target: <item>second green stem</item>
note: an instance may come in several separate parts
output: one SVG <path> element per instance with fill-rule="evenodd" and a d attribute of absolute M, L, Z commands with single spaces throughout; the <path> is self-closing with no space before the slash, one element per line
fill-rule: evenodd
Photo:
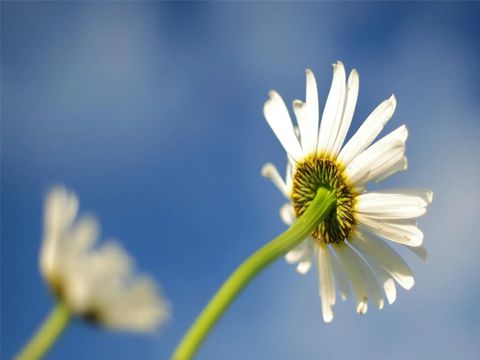
<path fill-rule="evenodd" d="M 16 357 L 16 360 L 35 360 L 40 359 L 45 356 L 45 355 L 53 345 L 68 324 L 70 319 L 71 314 L 67 306 L 63 302 L 58 302 L 56 306 L 48 317 L 29 342 Z"/>

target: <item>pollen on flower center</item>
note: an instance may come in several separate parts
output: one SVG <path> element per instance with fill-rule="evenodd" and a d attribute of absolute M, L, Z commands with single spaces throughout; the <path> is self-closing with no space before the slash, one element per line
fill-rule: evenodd
<path fill-rule="evenodd" d="M 291 196 L 296 217 L 302 215 L 316 195 L 318 189 L 322 187 L 335 192 L 337 200 L 336 207 L 325 220 L 318 225 L 312 236 L 318 240 L 327 243 L 339 243 L 348 237 L 355 223 L 353 212 L 353 206 L 355 198 L 355 194 L 346 183 L 341 167 L 331 160 L 316 156 L 309 156 L 301 162 L 297 164 L 295 172 L 293 175 L 293 183 Z"/>

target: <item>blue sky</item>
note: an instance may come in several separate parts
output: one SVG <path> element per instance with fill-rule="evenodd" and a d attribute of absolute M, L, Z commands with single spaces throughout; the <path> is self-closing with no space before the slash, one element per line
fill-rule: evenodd
<path fill-rule="evenodd" d="M 237 300 L 198 353 L 198 359 L 310 359 L 314 358 L 361 359 L 449 358 L 474 359 L 480 357 L 480 311 L 480 276 L 477 202 L 480 198 L 478 146 L 480 111 L 477 63 L 480 55 L 479 4 L 472 3 L 143 3 L 1 2 L 1 358 L 11 358 L 52 308 L 53 300 L 38 271 L 38 253 L 41 242 L 43 197 L 52 184 L 65 184 L 79 194 L 82 210 L 96 213 L 102 224 L 102 238 L 117 238 L 135 258 L 138 270 L 152 274 L 160 283 L 174 310 L 171 320 L 157 336 L 143 336 L 105 332 L 75 320 L 49 355 L 51 359 L 167 358 L 186 329 L 220 284 L 245 257 L 285 229 L 277 214 L 284 200 L 275 188 L 259 175 L 262 165 L 269 160 L 282 168 L 285 163 L 284 152 L 263 118 L 262 107 L 270 88 L 277 89 L 288 102 L 304 96 L 304 69 L 310 67 L 317 75 L 321 105 L 326 99 L 332 75 L 331 64 L 338 60 L 360 71 L 360 95 L 350 135 L 377 104 L 395 92 L 399 105 L 385 132 L 405 123 L 411 131 L 406 149 L 410 168 L 376 187 L 430 187 L 436 194 L 429 214 L 420 220 L 430 258 L 424 263 L 408 253 L 403 253 L 416 275 L 416 286 L 410 291 L 399 290 L 396 304 L 359 318 L 351 301 L 336 304 L 333 324 L 323 324 L 314 271 L 303 278 L 281 259 L 260 275 Z"/>

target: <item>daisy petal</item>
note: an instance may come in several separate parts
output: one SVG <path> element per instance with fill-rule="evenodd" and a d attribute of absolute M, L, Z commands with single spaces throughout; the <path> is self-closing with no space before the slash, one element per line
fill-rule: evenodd
<path fill-rule="evenodd" d="M 320 128 L 317 149 L 317 153 L 322 154 L 324 153 L 329 154 L 337 137 L 344 109 L 345 102 L 346 84 L 346 77 L 344 65 L 340 62 L 333 65 L 334 71 L 332 84 L 330 90 L 320 124 Z"/>
<path fill-rule="evenodd" d="M 344 243 L 333 245 L 340 263 L 346 272 L 350 280 L 351 286 L 356 299 L 357 313 L 362 314 L 366 313 L 368 308 L 368 299 L 370 296 L 379 309 L 383 307 L 383 299 L 374 275 L 371 270 L 358 254 L 353 251 L 349 246 Z"/>
<path fill-rule="evenodd" d="M 40 268 L 43 275 L 52 282 L 55 270 L 62 261 L 61 254 L 64 245 L 62 241 L 68 234 L 78 212 L 79 202 L 75 194 L 62 187 L 56 187 L 49 192 L 46 197 L 44 209 L 44 239 L 40 254 Z"/>
<path fill-rule="evenodd" d="M 415 221 L 410 219 L 394 220 L 379 220 L 370 218 L 357 214 L 356 218 L 360 226 L 366 229 L 372 233 L 394 242 L 410 246 L 420 246 L 423 241 L 423 233 L 417 226 Z"/>
<path fill-rule="evenodd" d="M 297 120 L 300 137 L 300 142 L 304 153 L 307 153 L 306 148 L 311 133 L 311 129 L 308 122 L 309 120 L 308 116 L 308 112 L 306 104 L 300 100 L 295 100 L 291 103 Z"/>
<path fill-rule="evenodd" d="M 73 257 L 79 254 L 87 252 L 94 245 L 97 240 L 99 233 L 99 226 L 97 220 L 92 216 L 84 216 L 77 221 L 77 222 L 71 229 L 70 235 L 64 241 L 65 251 L 70 251 Z"/>
<path fill-rule="evenodd" d="M 286 184 L 281 177 L 276 167 L 271 163 L 266 163 L 262 168 L 261 172 L 262 176 L 267 178 L 272 181 L 272 182 L 288 200 L 289 198 Z"/>
<path fill-rule="evenodd" d="M 411 251 L 424 261 L 426 261 L 428 256 L 426 248 L 423 245 L 416 247 L 404 245 L 407 249 Z"/>
<path fill-rule="evenodd" d="M 407 158 L 405 156 L 401 157 L 394 157 L 391 159 L 389 163 L 384 164 L 386 170 L 383 171 L 374 176 L 372 176 L 371 181 L 377 183 L 378 183 L 395 174 L 399 172 L 407 170 L 408 166 L 408 162 Z"/>
<path fill-rule="evenodd" d="M 293 169 L 294 165 L 292 165 L 292 162 L 288 161 L 287 163 L 286 170 L 285 181 L 287 192 L 289 195 L 291 193 L 293 184 Z"/>
<path fill-rule="evenodd" d="M 385 270 L 377 263 L 368 258 L 368 263 L 374 274 L 380 287 L 383 288 L 386 297 L 389 305 L 393 304 L 396 299 L 396 289 L 395 282 L 386 270 Z"/>
<path fill-rule="evenodd" d="M 365 259 L 375 275 L 379 285 L 383 288 L 389 304 L 391 304 L 395 301 L 396 297 L 396 290 L 395 283 L 388 272 L 383 268 L 376 258 L 372 256 L 368 251 L 365 251 L 364 247 L 358 245 L 358 241 L 350 241 L 350 246 L 351 244 L 360 255 Z"/>
<path fill-rule="evenodd" d="M 128 275 L 133 269 L 133 261 L 130 257 L 120 245 L 114 241 L 109 241 L 100 247 L 94 256 L 98 264 L 96 272 L 96 277 L 99 282 L 102 277 L 108 278 L 109 279 L 115 276 L 123 277 Z"/>
<path fill-rule="evenodd" d="M 349 241 L 352 245 L 377 263 L 382 267 L 405 289 L 410 289 L 414 284 L 414 280 L 412 272 L 407 264 L 388 244 L 374 236 L 372 236 L 365 232 L 357 229 Z"/>
<path fill-rule="evenodd" d="M 296 221 L 293 209 L 291 203 L 285 203 L 280 209 L 280 216 L 282 220 L 285 224 L 290 226 L 291 225 Z"/>
<path fill-rule="evenodd" d="M 332 269 L 334 273 L 335 281 L 338 288 L 339 293 L 342 300 L 345 300 L 350 297 L 350 288 L 348 279 L 345 272 L 341 267 L 335 255 L 331 253 L 331 257 Z"/>
<path fill-rule="evenodd" d="M 305 257 L 306 253 L 309 249 L 307 247 L 307 241 L 304 241 L 291 250 L 285 255 L 285 259 L 289 264 L 293 264 L 298 262 L 303 258 Z"/>
<path fill-rule="evenodd" d="M 314 248 L 313 239 L 309 237 L 299 245 L 293 249 L 288 252 L 285 256 L 286 261 L 291 264 L 298 263 L 296 269 L 299 273 L 303 275 L 307 273 L 311 267 L 312 263 L 312 259 L 314 254 Z"/>
<path fill-rule="evenodd" d="M 414 188 L 391 188 L 389 189 L 381 190 L 377 190 L 376 193 L 387 194 L 396 194 L 408 196 L 420 197 L 425 203 L 430 204 L 433 200 L 433 191 L 429 190 L 430 189 Z"/>
<path fill-rule="evenodd" d="M 356 198 L 356 211 L 362 215 L 372 218 L 379 219 L 406 219 L 415 218 L 424 215 L 427 207 L 430 202 L 428 199 L 431 195 L 431 191 L 412 190 L 410 193 L 406 192 L 401 193 L 385 191 L 377 192 L 372 192 L 361 194 Z"/>
<path fill-rule="evenodd" d="M 384 269 L 373 264 L 370 264 L 376 276 L 378 281 L 383 289 L 389 305 L 393 304 L 396 299 L 396 287 L 395 282 L 388 274 Z"/>
<path fill-rule="evenodd" d="M 338 157 L 339 162 L 346 166 L 360 153 L 368 147 L 375 139 L 392 116 L 396 107 L 396 100 L 393 95 L 388 99 L 381 103 L 367 118 L 341 151 Z"/>
<path fill-rule="evenodd" d="M 333 319 L 333 306 L 335 303 L 335 286 L 332 267 L 330 250 L 326 244 L 322 243 L 317 246 L 317 251 L 318 261 L 317 261 L 319 285 L 319 290 L 321 299 L 323 320 L 327 323 L 331 322 Z"/>
<path fill-rule="evenodd" d="M 345 172 L 351 184 L 355 186 L 361 186 L 372 180 L 372 178 L 384 176 L 385 173 L 391 174 L 392 167 L 395 167 L 404 156 L 405 148 L 405 142 L 408 136 L 408 129 L 403 125 L 384 137 L 353 159 L 346 169 Z"/>
<path fill-rule="evenodd" d="M 78 212 L 79 202 L 77 196 L 73 193 L 68 191 L 62 187 L 52 189 L 47 196 L 45 204 L 45 214 L 44 225 L 46 231 L 57 231 L 61 229 L 69 228 L 73 223 Z"/>
<path fill-rule="evenodd" d="M 319 116 L 318 97 L 317 86 L 314 74 L 310 69 L 306 69 L 306 104 L 299 100 L 294 100 L 293 105 L 294 111 L 299 125 L 301 138 L 301 144 L 304 154 L 311 154 L 316 151 L 318 131 Z"/>
<path fill-rule="evenodd" d="M 313 73 L 310 69 L 306 69 L 306 102 L 309 128 L 309 132 L 306 138 L 304 151 L 308 154 L 314 153 L 316 150 L 318 138 L 319 118 L 319 111 L 318 94 L 317 85 L 315 77 Z"/>
<path fill-rule="evenodd" d="M 332 156 L 337 156 L 343 144 L 350 126 L 353 117 L 356 104 L 358 96 L 359 88 L 359 76 L 357 71 L 353 69 L 350 74 L 348 80 L 347 85 L 345 107 L 344 111 L 339 127 L 338 131 L 337 136 L 333 145 L 331 151 Z"/>
<path fill-rule="evenodd" d="M 296 269 L 299 274 L 305 275 L 310 269 L 312 265 L 312 260 L 310 259 L 302 261 L 301 260 L 298 264 Z"/>
<path fill-rule="evenodd" d="M 270 91 L 269 96 L 271 97 L 264 103 L 264 115 L 268 123 L 282 145 L 287 153 L 296 161 L 300 161 L 303 157 L 303 153 L 299 141 L 295 134 L 294 130 L 288 110 L 283 100 L 278 93 L 274 91 Z"/>
<path fill-rule="evenodd" d="M 111 329 L 125 330 L 145 332 L 153 332 L 157 327 L 159 323 L 163 323 L 168 317 L 168 313 L 169 305 L 161 298 L 157 295 L 159 291 L 154 282 L 148 276 L 140 276 L 133 280 L 131 284 L 122 284 L 122 286 L 114 290 L 116 301 L 110 300 L 110 305 L 102 314 L 102 320 L 105 326 Z"/>

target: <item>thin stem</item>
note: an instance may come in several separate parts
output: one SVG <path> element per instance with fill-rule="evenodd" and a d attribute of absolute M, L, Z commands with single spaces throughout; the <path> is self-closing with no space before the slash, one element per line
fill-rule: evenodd
<path fill-rule="evenodd" d="M 210 331 L 228 307 L 241 291 L 259 272 L 273 261 L 303 241 L 330 212 L 334 208 L 336 201 L 335 194 L 321 187 L 307 209 L 290 228 L 254 253 L 233 272 L 203 310 L 182 340 L 172 357 L 175 360 L 187 360 L 192 358 Z"/>
<path fill-rule="evenodd" d="M 55 342 L 63 331 L 68 323 L 71 315 L 70 311 L 65 304 L 59 302 L 33 337 L 16 358 L 16 360 L 29 360 L 40 359 L 45 355 Z"/>

